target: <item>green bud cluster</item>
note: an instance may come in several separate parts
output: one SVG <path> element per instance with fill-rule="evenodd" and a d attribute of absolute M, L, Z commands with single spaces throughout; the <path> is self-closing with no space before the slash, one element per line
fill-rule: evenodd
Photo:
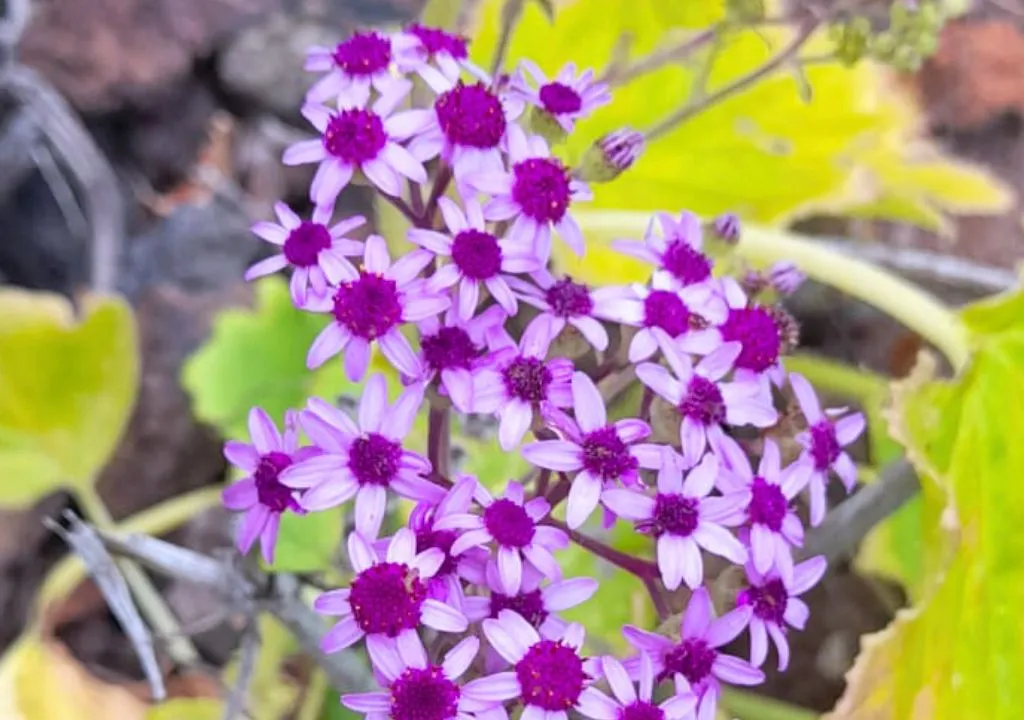
<path fill-rule="evenodd" d="M 941 30 L 948 18 L 947 14 L 939 0 L 894 0 L 891 5 L 888 27 L 880 32 L 873 32 L 870 21 L 866 16 L 852 16 L 830 26 L 830 37 L 834 43 L 837 59 L 849 66 L 864 58 L 870 58 L 889 65 L 900 71 L 915 72 L 937 49 Z"/>

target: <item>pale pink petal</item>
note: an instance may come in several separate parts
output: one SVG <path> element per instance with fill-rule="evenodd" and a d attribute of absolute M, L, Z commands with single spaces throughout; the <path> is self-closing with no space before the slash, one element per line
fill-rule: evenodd
<path fill-rule="evenodd" d="M 443 659 L 442 666 L 446 677 L 451 680 L 456 680 L 467 671 L 478 654 L 480 643 L 479 639 L 473 636 L 469 636 L 460 641 L 457 645 L 447 652 Z"/>
<path fill-rule="evenodd" d="M 699 587 L 692 595 L 683 616 L 681 631 L 682 637 L 702 637 L 713 616 L 713 611 L 711 599 L 707 590 Z"/>
<path fill-rule="evenodd" d="M 322 614 L 333 615 L 338 616 L 352 614 L 351 606 L 349 602 L 350 590 L 346 588 L 331 591 L 327 591 L 318 596 L 314 602 L 313 606 L 316 611 Z"/>
<path fill-rule="evenodd" d="M 282 254 L 276 254 L 262 260 L 251 266 L 244 274 L 244 280 L 248 281 L 274 273 L 288 266 L 288 259 Z"/>
<path fill-rule="evenodd" d="M 314 369 L 323 365 L 327 360 L 343 351 L 352 339 L 351 333 L 346 329 L 336 323 L 332 322 L 325 327 L 316 337 L 307 354 L 307 368 Z"/>
<path fill-rule="evenodd" d="M 468 699 L 484 705 L 491 705 L 518 697 L 522 692 L 515 672 L 503 672 L 472 680 L 462 688 L 462 694 Z M 498 648 L 488 633 L 488 638 L 496 649 Z M 485 633 L 487 624 L 485 620 Z"/>
<path fill-rule="evenodd" d="M 581 450 L 579 446 L 570 442 L 558 440 L 548 440 L 544 441 L 531 443 L 523 447 L 521 452 L 524 458 L 533 465 L 557 471 L 570 472 L 582 469 Z"/>
<path fill-rule="evenodd" d="M 720 618 L 712 622 L 704 636 L 705 641 L 713 647 L 720 647 L 730 642 L 738 636 L 748 625 L 752 616 L 752 608 L 748 605 L 742 605 L 725 614 Z"/>
<path fill-rule="evenodd" d="M 367 692 L 369 693 L 347 694 L 341 696 L 341 703 L 347 708 L 355 712 L 366 714 L 374 713 L 383 715 L 387 715 L 390 711 L 391 703 L 390 697 L 388 693 L 380 692 Z"/>
<path fill-rule="evenodd" d="M 239 511 L 248 509 L 257 503 L 258 499 L 258 494 L 255 481 L 252 477 L 247 477 L 225 488 L 222 493 L 222 502 L 227 509 Z"/>
<path fill-rule="evenodd" d="M 789 378 L 791 386 L 808 424 L 814 424 L 821 420 L 823 416 L 817 396 L 810 384 L 802 375 L 795 373 L 790 373 Z"/>
<path fill-rule="evenodd" d="M 441 632 L 457 633 L 466 631 L 468 624 L 468 620 L 460 611 L 437 600 L 429 598 L 423 602 L 421 613 L 422 621 L 425 625 Z"/>
<path fill-rule="evenodd" d="M 713 665 L 713 671 L 715 675 L 724 681 L 732 684 L 748 686 L 761 684 L 764 680 L 764 674 L 746 662 L 735 657 L 719 654 Z"/>
<path fill-rule="evenodd" d="M 576 529 L 582 526 L 597 506 L 601 496 L 602 484 L 601 480 L 585 471 L 579 473 L 573 481 L 567 498 L 566 523 L 572 529 Z"/>
<path fill-rule="evenodd" d="M 617 720 L 620 715 L 620 706 L 602 692 L 591 686 L 583 690 L 577 702 L 577 708 L 581 714 L 594 720 Z"/>
<path fill-rule="evenodd" d="M 533 419 L 533 412 L 529 405 L 520 400 L 513 400 L 500 412 L 499 441 L 501 448 L 507 452 L 515 448 L 523 438 Z"/>
<path fill-rule="evenodd" d="M 353 617 L 346 617 L 325 633 L 320 642 L 320 649 L 326 654 L 337 652 L 347 648 L 359 641 L 365 634 Z"/>
<path fill-rule="evenodd" d="M 598 588 L 598 582 L 592 578 L 576 577 L 552 583 L 541 591 L 545 609 L 549 612 L 559 612 L 576 606 L 584 602 L 594 595 Z"/>
<path fill-rule="evenodd" d="M 750 628 L 751 664 L 756 667 L 760 667 L 766 659 L 768 651 L 767 638 L 767 633 L 764 621 L 756 617 L 751 619 Z"/>
<path fill-rule="evenodd" d="M 387 493 L 384 487 L 377 485 L 365 485 L 360 488 L 357 494 L 355 504 L 355 525 L 358 532 L 367 537 L 375 538 L 380 530 L 386 510 Z"/>
<path fill-rule="evenodd" d="M 265 411 L 257 407 L 250 409 L 248 417 L 248 431 L 254 447 L 261 454 L 282 450 L 282 437 L 277 427 Z"/>
<path fill-rule="evenodd" d="M 649 519 L 653 516 L 655 505 L 654 498 L 635 491 L 621 488 L 613 488 L 602 492 L 602 502 L 619 516 L 629 520 L 644 520 Z"/>
<path fill-rule="evenodd" d="M 344 370 L 347 378 L 353 382 L 357 382 L 361 381 L 365 374 L 369 365 L 371 353 L 369 344 L 367 340 L 361 337 L 353 337 L 348 345 L 343 357 Z"/>
<path fill-rule="evenodd" d="M 864 430 L 866 426 L 865 416 L 861 413 L 855 413 L 837 420 L 834 424 L 837 439 L 841 445 L 845 446 L 850 444 L 856 440 Z"/>
<path fill-rule="evenodd" d="M 612 691 L 616 698 L 624 707 L 637 702 L 637 697 L 633 683 L 622 664 L 612 656 L 607 656 L 601 659 L 601 667 Z"/>

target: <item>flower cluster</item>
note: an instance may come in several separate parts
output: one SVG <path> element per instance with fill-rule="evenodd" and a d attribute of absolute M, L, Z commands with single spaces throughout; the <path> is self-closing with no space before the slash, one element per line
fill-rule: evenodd
<path fill-rule="evenodd" d="M 351 503 L 355 526 L 347 540 L 351 584 L 322 594 L 315 609 L 340 619 L 322 640 L 325 653 L 364 644 L 382 690 L 342 696 L 344 705 L 377 720 L 497 720 L 519 705 L 525 720 L 565 720 L 570 710 L 595 720 L 680 720 L 713 717 L 721 683 L 759 684 L 770 637 L 783 669 L 789 660 L 787 632 L 805 625 L 809 608 L 799 599 L 826 571 L 823 558 L 794 562 L 805 531 L 796 499 L 806 491 L 813 525 L 826 513 L 826 488 L 833 474 L 850 490 L 857 476 L 846 447 L 864 430 L 862 415 L 822 409 L 808 381 L 783 369 L 792 319 L 717 268 L 704 243 L 736 244 L 740 226 L 733 215 L 707 226 L 693 213 L 658 213 L 642 238 L 618 241 L 614 247 L 652 267 L 646 284 L 595 288 L 553 271 L 553 242 L 584 255 L 587 238 L 573 214 L 591 195 L 587 183 L 609 181 L 639 158 L 643 136 L 625 129 L 599 139 L 578 168 L 570 167 L 552 150 L 611 97 L 590 71 L 567 67 L 551 77 L 527 61 L 512 76 L 493 79 L 469 61 L 465 39 L 415 24 L 398 33 L 359 32 L 336 47 L 312 49 L 306 68 L 321 73 L 302 111 L 321 137 L 288 148 L 285 164 L 315 163 L 309 220 L 278 204 L 277 223 L 261 222 L 253 231 L 281 251 L 251 268 L 249 279 L 291 267 L 291 296 L 299 309 L 329 314 L 331 320 L 307 352 L 311 369 L 340 354 L 349 380 L 365 382 L 354 418 L 321 398 L 287 414 L 283 434 L 260 408 L 250 414 L 250 444 L 228 442 L 224 454 L 247 475 L 225 491 L 225 505 L 245 513 L 237 543 L 244 553 L 259 539 L 266 562 L 271 562 L 281 514 L 334 511 Z M 623 659 L 587 655 L 584 628 L 558 615 L 587 601 L 599 588 L 596 579 L 564 576 L 559 556 L 573 542 L 643 579 L 661 616 L 684 606 L 678 637 L 627 625 L 622 632 L 636 653 Z M 448 413 L 495 415 L 501 451 L 520 453 L 535 470 L 522 480 L 447 475 Z M 353 180 L 369 184 L 409 219 L 406 238 L 349 238 L 364 218 L 333 219 L 337 196 Z M 579 530 L 589 523 L 607 529 L 620 522 L 649 538 L 653 561 L 621 552 Z M 636 417 L 612 419 L 602 380 L 634 374 L 643 391 Z M 806 423 L 789 458 L 763 430 L 785 433 L 777 404 L 787 393 L 794 394 Z M 711 571 L 725 561 L 741 568 L 747 584 L 733 597 L 711 597 Z M 406 523 L 388 537 L 380 537 L 393 496 L 413 504 Z M 588 345 L 589 373 L 555 351 L 566 334 Z M 791 265 L 771 269 L 765 282 L 787 293 L 801 280 Z M 384 373 L 366 377 L 373 351 L 398 371 L 391 394 Z M 415 420 L 430 416 L 425 455 L 410 437 Z M 751 637 L 749 662 L 724 649 L 745 631 Z M 414 75 L 429 92 L 426 107 L 409 107 Z M 662 683 L 670 692 L 656 705 L 653 691 Z"/>

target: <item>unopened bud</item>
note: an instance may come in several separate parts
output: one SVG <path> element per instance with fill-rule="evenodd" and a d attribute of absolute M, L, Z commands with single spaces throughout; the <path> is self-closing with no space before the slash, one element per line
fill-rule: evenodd
<path fill-rule="evenodd" d="M 791 354 L 797 349 L 800 339 L 800 329 L 799 324 L 795 318 L 788 312 L 781 307 L 777 305 L 768 308 L 774 320 L 779 333 L 780 345 L 780 352 L 785 355 Z"/>
<path fill-rule="evenodd" d="M 731 245 L 738 243 L 741 233 L 741 225 L 738 216 L 733 213 L 724 213 L 715 218 L 712 227 L 715 235 L 721 240 Z"/>
<path fill-rule="evenodd" d="M 529 130 L 533 133 L 542 137 L 551 145 L 558 145 L 564 142 L 569 137 L 569 133 L 558 121 L 554 115 L 539 107 L 532 107 L 526 117 L 526 123 Z"/>
<path fill-rule="evenodd" d="M 782 261 L 773 265 L 769 270 L 768 275 L 771 285 L 775 291 L 782 295 L 789 295 L 795 292 L 806 279 L 806 276 L 791 262 Z"/>
<path fill-rule="evenodd" d="M 771 284 L 770 280 L 764 273 L 754 270 L 749 270 L 740 280 L 740 286 L 748 298 L 752 299 L 764 292 Z"/>
<path fill-rule="evenodd" d="M 622 128 L 604 136 L 594 143 L 585 153 L 577 173 L 581 181 L 593 183 L 608 182 L 616 178 L 634 164 L 644 150 L 645 142 L 642 134 L 629 128 Z"/>

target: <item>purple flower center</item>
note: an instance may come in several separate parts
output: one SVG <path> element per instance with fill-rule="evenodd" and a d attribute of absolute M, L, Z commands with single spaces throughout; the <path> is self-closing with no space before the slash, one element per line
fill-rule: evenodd
<path fill-rule="evenodd" d="M 661 679 L 670 678 L 676 674 L 682 674 L 692 686 L 698 686 L 709 678 L 718 653 L 702 639 L 696 638 L 689 638 L 684 640 L 665 655 L 664 663 L 665 669 Z"/>
<path fill-rule="evenodd" d="M 394 639 L 402 630 L 416 629 L 420 621 L 421 607 L 427 595 L 426 585 L 403 563 L 386 562 L 373 565 L 357 575 L 351 586 L 349 599 L 355 621 L 366 634 L 384 634 Z"/>
<path fill-rule="evenodd" d="M 501 610 L 509 609 L 516 612 L 535 628 L 540 626 L 549 614 L 544 605 L 542 592 L 539 589 L 511 596 L 492 591 L 490 601 L 491 617 L 496 618 Z"/>
<path fill-rule="evenodd" d="M 356 33 L 338 45 L 332 55 L 336 66 L 348 75 L 357 76 L 371 76 L 386 69 L 391 61 L 392 55 L 391 44 L 389 40 L 379 34 L 372 32 L 368 33 Z"/>
<path fill-rule="evenodd" d="M 576 90 L 564 84 L 557 82 L 552 82 L 541 87 L 539 91 L 539 98 L 545 110 L 553 115 L 570 114 L 579 112 L 583 103 L 582 98 Z"/>
<path fill-rule="evenodd" d="M 388 137 L 380 117 L 371 111 L 362 109 L 345 109 L 332 116 L 323 135 L 323 144 L 327 152 L 347 164 L 358 165 L 376 158 L 387 143 Z"/>
<path fill-rule="evenodd" d="M 403 450 L 399 444 L 376 433 L 369 433 L 355 439 L 349 447 L 348 467 L 360 485 L 372 485 L 387 486 L 395 476 L 399 468 Z"/>
<path fill-rule="evenodd" d="M 715 383 L 702 376 L 694 374 L 687 385 L 686 393 L 679 406 L 679 412 L 685 417 L 689 417 L 705 426 L 709 426 L 720 423 L 725 420 L 726 413 L 724 400 L 720 390 Z"/>
<path fill-rule="evenodd" d="M 784 620 L 783 616 L 787 607 L 789 595 L 785 587 L 780 579 L 771 579 L 761 586 L 751 586 L 737 595 L 737 605 L 752 605 L 754 615 L 763 620 L 783 627 Z"/>
<path fill-rule="evenodd" d="M 539 403 L 546 399 L 548 388 L 553 379 L 551 372 L 540 359 L 522 356 L 517 356 L 503 371 L 502 376 L 506 391 L 510 397 L 532 404 Z"/>
<path fill-rule="evenodd" d="M 457 715 L 457 707 L 460 695 L 459 687 L 447 678 L 441 666 L 431 666 L 427 668 L 407 668 L 390 686 L 390 698 L 391 706 L 389 717 L 393 720 L 449 720 Z"/>
<path fill-rule="evenodd" d="M 606 426 L 585 434 L 582 441 L 582 457 L 584 468 L 593 475 L 605 480 L 615 480 L 636 469 L 638 465 L 637 460 L 631 455 L 627 445 L 620 439 L 613 426 Z"/>
<path fill-rule="evenodd" d="M 711 275 L 712 263 L 708 257 L 682 240 L 674 240 L 669 243 L 662 257 L 662 263 L 664 267 L 668 271 L 685 286 L 701 282 L 708 279 Z"/>
<path fill-rule="evenodd" d="M 638 531 L 657 536 L 669 534 L 685 537 L 690 536 L 696 529 L 699 523 L 699 500 L 676 494 L 667 494 L 657 493 L 654 511 L 651 519 L 637 524 Z"/>
<path fill-rule="evenodd" d="M 435 530 L 429 527 L 424 527 L 416 531 L 416 554 L 435 548 L 441 550 L 444 554 L 444 560 L 433 578 L 439 578 L 454 573 L 457 565 L 457 559 L 450 554 L 451 548 L 458 536 L 458 532 L 451 530 Z"/>
<path fill-rule="evenodd" d="M 838 458 L 841 452 L 841 448 L 839 444 L 834 425 L 827 420 L 822 420 L 810 427 L 811 443 L 810 450 L 816 470 L 821 471 L 827 470 Z"/>
<path fill-rule="evenodd" d="M 654 290 L 644 299 L 644 327 L 656 327 L 662 329 L 672 338 L 676 338 L 688 331 L 690 326 L 690 312 L 679 296 L 674 292 L 663 290 Z"/>
<path fill-rule="evenodd" d="M 742 345 L 742 349 L 735 362 L 735 366 L 757 372 L 761 372 L 771 367 L 778 361 L 781 348 L 781 340 L 779 330 L 775 320 L 768 310 L 760 306 L 730 309 L 729 315 L 721 330 L 724 341 L 739 341 Z"/>
<path fill-rule="evenodd" d="M 553 314 L 559 317 L 567 318 L 577 316 L 589 316 L 594 307 L 594 302 L 586 285 L 574 282 L 571 278 L 567 277 L 552 285 L 546 292 L 545 298 Z"/>
<path fill-rule="evenodd" d="M 515 667 L 515 672 L 521 688 L 521 697 L 525 705 L 533 705 L 552 712 L 567 711 L 575 706 L 583 689 L 587 676 L 583 668 L 583 662 L 578 653 L 574 648 L 552 640 L 541 640 L 533 645 Z"/>
<path fill-rule="evenodd" d="M 500 272 L 502 260 L 502 251 L 495 236 L 483 231 L 472 229 L 467 229 L 457 234 L 454 238 L 451 250 L 453 261 L 465 277 L 475 280 L 485 280 L 493 277 Z"/>
<path fill-rule="evenodd" d="M 504 498 L 497 500 L 485 509 L 483 516 L 485 526 L 498 545 L 507 547 L 522 548 L 530 544 L 535 534 L 535 525 L 523 507 L 508 499 Z"/>
<path fill-rule="evenodd" d="M 419 39 L 428 54 L 433 55 L 443 52 L 447 53 L 457 60 L 462 60 L 468 58 L 467 40 L 460 36 L 448 33 L 438 28 L 427 27 L 419 24 L 412 24 L 407 31 Z"/>
<path fill-rule="evenodd" d="M 403 309 L 400 300 L 401 296 L 394 281 L 377 274 L 367 272 L 362 270 L 358 279 L 340 285 L 334 296 L 333 305 L 333 314 L 337 322 L 342 325 L 354 335 L 369 340 L 373 340 L 387 333 L 402 321 Z"/>
<path fill-rule="evenodd" d="M 435 110 L 439 124 L 449 142 L 458 145 L 482 149 L 491 149 L 497 147 L 506 130 L 506 119 L 499 98 L 481 83 L 466 85 L 460 81 L 454 88 L 440 95 L 435 102 Z"/>
<path fill-rule="evenodd" d="M 441 328 L 433 335 L 424 336 L 421 340 L 421 346 L 426 363 L 432 369 L 437 372 L 447 369 L 456 368 L 469 369 L 472 361 L 480 355 L 481 349 L 475 345 L 466 331 L 459 327 L 446 326 Z"/>
<path fill-rule="evenodd" d="M 292 465 L 292 458 L 286 453 L 274 451 L 261 456 L 259 463 L 254 473 L 254 477 L 259 503 L 274 512 L 281 513 L 288 509 L 297 510 L 301 507 L 294 498 L 294 490 L 281 484 L 278 479 L 280 472 Z"/>
<path fill-rule="evenodd" d="M 328 228 L 321 224 L 304 221 L 290 232 L 283 245 L 283 252 L 287 260 L 295 267 L 308 267 L 316 265 L 319 253 L 332 245 L 332 239 Z"/>
<path fill-rule="evenodd" d="M 618 715 L 618 720 L 665 720 L 665 714 L 659 707 L 651 703 L 640 700 L 637 700 L 631 704 L 620 709 Z"/>
<path fill-rule="evenodd" d="M 559 223 L 565 215 L 571 198 L 568 170 L 560 161 L 550 158 L 531 158 L 517 163 L 513 167 L 513 175 L 512 198 L 520 207 L 525 215 L 539 223 Z"/>
<path fill-rule="evenodd" d="M 754 476 L 750 490 L 752 494 L 747 511 L 751 523 L 764 525 L 774 532 L 779 532 L 789 508 L 788 501 L 778 486 L 768 483 L 762 476 Z"/>

